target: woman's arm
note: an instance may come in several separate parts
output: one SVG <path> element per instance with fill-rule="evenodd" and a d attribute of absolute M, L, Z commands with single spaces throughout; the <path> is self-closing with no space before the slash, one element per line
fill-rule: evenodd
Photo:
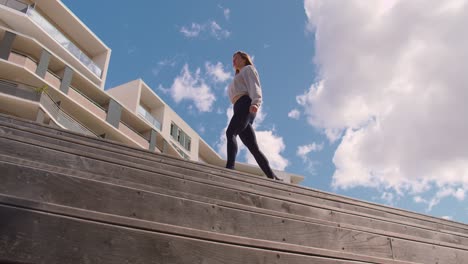
<path fill-rule="evenodd" d="M 245 66 L 247 67 L 245 76 L 245 80 L 246 82 L 249 95 L 252 100 L 251 105 L 256 107 L 255 111 L 259 108 L 262 102 L 262 91 L 258 74 L 254 67 L 252 66 Z M 251 108 L 251 113 L 252 111 L 252 106 Z"/>

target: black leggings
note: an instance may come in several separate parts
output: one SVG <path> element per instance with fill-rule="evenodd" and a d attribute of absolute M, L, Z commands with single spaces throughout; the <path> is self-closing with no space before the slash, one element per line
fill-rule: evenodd
<path fill-rule="evenodd" d="M 234 105 L 234 114 L 226 131 L 227 143 L 227 159 L 226 168 L 234 169 L 235 160 L 238 150 L 236 136 L 238 135 L 245 146 L 247 147 L 254 157 L 262 171 L 266 174 L 268 178 L 275 178 L 275 175 L 269 165 L 269 163 L 265 156 L 260 150 L 257 143 L 255 133 L 253 129 L 252 124 L 256 116 L 256 113 L 250 113 L 249 109 L 251 104 L 251 98 L 247 95 L 240 97 Z"/>

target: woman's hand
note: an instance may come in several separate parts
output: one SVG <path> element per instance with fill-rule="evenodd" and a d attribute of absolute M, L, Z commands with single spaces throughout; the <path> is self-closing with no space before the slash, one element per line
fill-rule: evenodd
<path fill-rule="evenodd" d="M 258 106 L 256 105 L 251 105 L 249 111 L 250 109 L 250 113 L 257 113 L 258 111 Z"/>

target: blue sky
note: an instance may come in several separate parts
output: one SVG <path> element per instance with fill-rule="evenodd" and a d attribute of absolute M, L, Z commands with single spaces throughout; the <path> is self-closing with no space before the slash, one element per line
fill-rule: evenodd
<path fill-rule="evenodd" d="M 468 183 L 468 141 L 463 137 L 468 131 L 468 121 L 458 117 L 467 107 L 461 98 L 468 95 L 464 86 L 468 81 L 460 69 L 466 69 L 468 38 L 461 33 L 468 16 L 466 1 L 401 1 L 395 0 L 369 1 L 281 1 L 277 0 L 237 1 L 216 0 L 192 1 L 187 0 L 122 2 L 62 0 L 101 40 L 113 49 L 107 79 L 107 89 L 140 77 L 216 150 L 223 156 L 225 145 L 223 133 L 228 121 L 230 104 L 224 90 L 232 77 L 231 59 L 234 51 L 243 50 L 252 55 L 261 79 L 264 101 L 256 126 L 258 140 L 274 167 L 305 176 L 302 185 L 360 199 L 468 223 L 468 211 L 464 201 Z M 253 161 L 243 149 L 237 158 L 241 161 Z"/>

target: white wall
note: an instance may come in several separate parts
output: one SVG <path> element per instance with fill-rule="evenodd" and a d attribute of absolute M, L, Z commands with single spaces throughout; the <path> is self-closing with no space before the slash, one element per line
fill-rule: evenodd
<path fill-rule="evenodd" d="M 110 89 L 106 91 L 109 94 L 118 101 L 118 102 L 126 107 L 133 112 L 137 114 L 137 108 L 139 104 L 140 94 L 140 80 L 136 80 L 129 82 Z"/>

